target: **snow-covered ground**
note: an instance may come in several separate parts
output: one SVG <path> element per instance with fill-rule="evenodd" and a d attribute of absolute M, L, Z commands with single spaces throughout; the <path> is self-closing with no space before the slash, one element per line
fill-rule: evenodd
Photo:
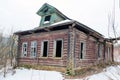
<path fill-rule="evenodd" d="M 68 80 L 120 80 L 120 65 L 116 65 L 118 66 L 111 66 L 105 69 L 100 73 L 92 75 L 82 79 L 65 79 Z"/>
<path fill-rule="evenodd" d="M 120 65 L 116 66 L 112 66 L 107 68 L 103 70 L 104 71 L 98 74 L 93 75 L 88 77 L 89 80 L 120 80 Z"/>
<path fill-rule="evenodd" d="M 20 69 L 16 69 L 14 70 L 16 71 L 14 75 L 12 71 L 9 71 L 4 79 L 3 74 L 0 74 L 0 80 L 63 80 L 63 78 L 60 72 L 52 71 L 46 71 L 40 70 L 26 69 L 22 68 Z"/>
<path fill-rule="evenodd" d="M 8 70 L 7 74 L 5 78 L 3 77 L 3 73 L 0 73 L 0 80 L 64 80 L 63 76 L 62 75 L 60 72 L 54 71 L 50 71 L 38 70 L 30 69 L 18 68 L 20 69 L 15 69 L 15 74 L 13 74 L 13 72 Z M 104 69 L 103 70 L 101 73 L 95 74 L 82 79 L 64 79 L 66 80 L 120 80 L 120 65 L 116 65 L 118 66 L 111 66 Z"/>

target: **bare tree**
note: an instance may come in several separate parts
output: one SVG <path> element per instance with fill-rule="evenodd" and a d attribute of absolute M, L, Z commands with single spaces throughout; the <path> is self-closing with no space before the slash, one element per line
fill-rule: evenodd
<path fill-rule="evenodd" d="M 1 62 L 0 66 L 1 64 L 4 68 L 4 78 L 6 75 L 7 68 L 6 67 L 10 66 L 14 66 L 15 63 L 13 63 L 13 58 L 15 61 L 16 50 L 15 39 L 16 41 L 16 36 L 14 35 L 13 34 L 8 37 L 4 37 L 1 33 L 0 38 L 0 56 Z"/>

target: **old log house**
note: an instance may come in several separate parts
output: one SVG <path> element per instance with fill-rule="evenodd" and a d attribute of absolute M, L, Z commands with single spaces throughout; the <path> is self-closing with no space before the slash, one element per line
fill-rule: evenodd
<path fill-rule="evenodd" d="M 80 67 L 87 66 L 92 64 L 96 64 L 101 62 L 105 63 L 103 62 L 113 61 L 113 46 L 112 41 L 109 41 L 109 39 L 104 38 L 103 35 L 85 25 L 77 21 L 71 19 L 66 16 L 57 9 L 54 7 L 46 3 L 38 10 L 37 14 L 42 17 L 41 18 L 40 22 L 39 27 L 35 27 L 34 29 L 30 30 L 23 31 L 17 32 L 14 34 L 18 35 L 18 47 L 17 60 L 18 64 L 31 64 L 31 62 L 38 65 L 49 66 L 51 66 L 65 68 L 69 66 L 70 67 L 73 69 L 76 69 Z"/>

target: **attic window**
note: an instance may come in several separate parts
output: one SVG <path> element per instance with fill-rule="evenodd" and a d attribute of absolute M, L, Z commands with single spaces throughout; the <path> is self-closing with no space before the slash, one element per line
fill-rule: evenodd
<path fill-rule="evenodd" d="M 49 16 L 45 16 L 44 22 L 45 23 L 43 24 L 50 23 L 50 21 L 51 15 L 47 15 Z"/>

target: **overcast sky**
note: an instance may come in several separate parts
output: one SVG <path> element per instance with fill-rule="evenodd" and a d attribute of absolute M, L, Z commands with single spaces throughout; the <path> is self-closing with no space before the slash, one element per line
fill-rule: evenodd
<path fill-rule="evenodd" d="M 10 34 L 11 32 L 23 30 L 27 30 L 32 29 L 39 26 L 40 18 L 36 13 L 39 9 L 44 3 L 47 3 L 55 7 L 59 10 L 64 14 L 70 18 L 78 21 L 81 23 L 82 23 L 99 32 L 107 37 L 108 35 L 108 14 L 110 15 L 112 11 L 113 5 L 113 0 L 0 0 L 0 31 L 4 32 L 6 34 Z M 116 26 L 115 26 L 119 35 L 120 35 L 120 10 L 118 4 L 119 6 L 119 0 L 115 0 L 116 8 Z M 113 33 L 112 30 L 111 33 Z"/>

